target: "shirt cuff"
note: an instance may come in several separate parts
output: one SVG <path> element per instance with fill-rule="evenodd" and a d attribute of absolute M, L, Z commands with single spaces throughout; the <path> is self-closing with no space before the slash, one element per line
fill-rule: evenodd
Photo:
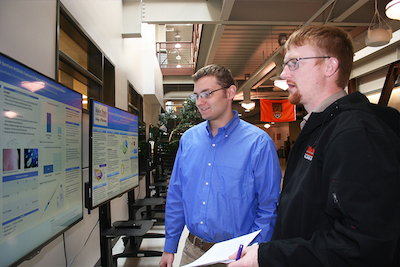
<path fill-rule="evenodd" d="M 164 247 L 164 251 L 170 253 L 176 253 L 177 251 L 179 240 L 167 239 L 166 237 Z"/>

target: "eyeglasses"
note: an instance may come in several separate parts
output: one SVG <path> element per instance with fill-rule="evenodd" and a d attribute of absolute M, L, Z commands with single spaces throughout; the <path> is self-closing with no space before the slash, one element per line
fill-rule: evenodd
<path fill-rule="evenodd" d="M 282 68 L 284 69 L 286 65 L 288 66 L 290 71 L 293 71 L 298 69 L 299 67 L 299 61 L 302 60 L 309 59 L 326 58 L 330 58 L 330 56 L 322 56 L 318 57 L 312 57 L 294 58 L 290 59 L 286 62 L 282 64 Z"/>
<path fill-rule="evenodd" d="M 199 96 L 203 99 L 206 99 L 211 97 L 211 94 L 217 91 L 224 89 L 228 89 L 231 86 L 221 88 L 211 91 L 204 91 L 199 94 L 193 94 L 189 95 L 189 99 L 194 102 L 196 102 Z"/>

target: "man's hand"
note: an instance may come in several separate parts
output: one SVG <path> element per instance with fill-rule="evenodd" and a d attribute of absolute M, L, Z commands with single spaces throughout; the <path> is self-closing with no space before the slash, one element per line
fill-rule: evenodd
<path fill-rule="evenodd" d="M 172 267 L 172 264 L 174 260 L 174 255 L 173 253 L 163 252 L 161 259 L 159 263 L 159 266 L 162 267 Z"/>
<path fill-rule="evenodd" d="M 228 264 L 227 267 L 258 267 L 258 250 L 259 246 L 257 245 L 255 246 L 250 246 L 243 250 L 241 259 Z M 228 257 L 231 259 L 235 259 L 237 254 L 238 253 L 236 253 L 232 255 Z"/>

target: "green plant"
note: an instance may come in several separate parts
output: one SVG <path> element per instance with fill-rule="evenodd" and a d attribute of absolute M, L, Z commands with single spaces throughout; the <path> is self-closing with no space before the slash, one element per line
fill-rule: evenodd
<path fill-rule="evenodd" d="M 179 141 L 182 134 L 187 130 L 193 126 L 203 121 L 201 115 L 196 106 L 195 102 L 194 102 L 189 99 L 185 99 L 182 109 L 178 112 L 172 111 L 162 113 L 159 117 L 160 124 L 158 125 L 158 129 L 166 127 L 166 131 L 164 135 L 168 135 L 168 139 L 167 144 L 170 150 L 175 150 L 179 145 Z"/>

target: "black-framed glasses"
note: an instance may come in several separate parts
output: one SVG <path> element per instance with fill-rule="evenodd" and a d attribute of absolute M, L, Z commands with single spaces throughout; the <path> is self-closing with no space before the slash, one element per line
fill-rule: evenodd
<path fill-rule="evenodd" d="M 284 69 L 286 65 L 288 66 L 290 71 L 293 71 L 298 69 L 299 67 L 299 62 L 300 60 L 311 59 L 326 58 L 330 58 L 330 56 L 321 56 L 317 57 L 312 57 L 294 58 L 290 59 L 286 62 L 282 64 L 282 68 Z"/>
<path fill-rule="evenodd" d="M 206 99 L 211 97 L 211 94 L 217 91 L 225 89 L 228 89 L 230 86 L 226 87 L 225 87 L 213 90 L 214 91 L 203 91 L 199 94 L 194 93 L 194 94 L 189 95 L 189 99 L 194 102 L 196 102 L 199 96 L 203 99 Z"/>

